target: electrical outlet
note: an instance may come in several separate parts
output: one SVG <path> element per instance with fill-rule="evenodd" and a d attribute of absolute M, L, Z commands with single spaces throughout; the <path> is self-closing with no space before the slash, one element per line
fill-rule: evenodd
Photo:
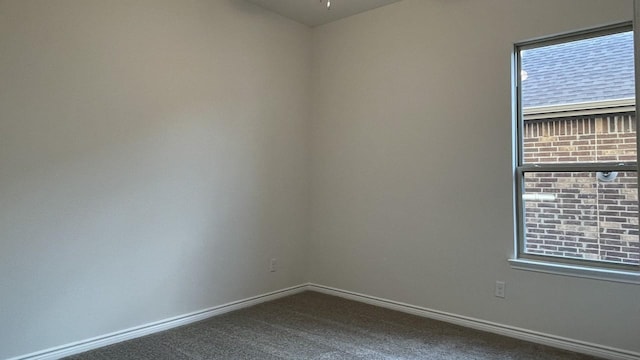
<path fill-rule="evenodd" d="M 269 267 L 269 271 L 271 272 L 275 272 L 277 269 L 277 259 L 275 258 L 271 258 L 270 260 Z"/>
<path fill-rule="evenodd" d="M 505 298 L 505 289 L 506 283 L 503 281 L 496 281 L 495 288 L 495 296 L 501 298 Z"/>

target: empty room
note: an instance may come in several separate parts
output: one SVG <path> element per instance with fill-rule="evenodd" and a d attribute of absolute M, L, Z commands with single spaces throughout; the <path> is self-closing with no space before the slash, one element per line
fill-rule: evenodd
<path fill-rule="evenodd" d="M 640 359 L 640 252 L 638 223 L 635 43 L 640 1 L 626 0 L 85 0 L 0 0 L 0 360 L 89 359 Z"/>

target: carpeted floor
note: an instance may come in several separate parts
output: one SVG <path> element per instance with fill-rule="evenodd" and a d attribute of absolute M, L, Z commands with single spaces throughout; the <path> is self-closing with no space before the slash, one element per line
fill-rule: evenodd
<path fill-rule="evenodd" d="M 81 360 L 116 359 L 261 359 L 428 359 L 484 359 L 488 360 L 505 359 L 525 360 L 530 359 L 595 359 L 588 356 L 568 352 L 492 334 L 482 332 L 314 292 L 306 292 L 222 315 L 174 329 L 102 348 L 67 358 Z"/>

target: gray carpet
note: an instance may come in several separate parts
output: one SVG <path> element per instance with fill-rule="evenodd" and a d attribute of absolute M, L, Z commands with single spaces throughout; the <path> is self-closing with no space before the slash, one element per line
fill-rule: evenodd
<path fill-rule="evenodd" d="M 444 323 L 314 292 L 306 292 L 222 315 L 192 324 L 144 337 L 105 347 L 67 358 L 81 360 L 118 359 L 264 359 L 444 359 L 546 359 L 591 359 L 595 358 Z"/>

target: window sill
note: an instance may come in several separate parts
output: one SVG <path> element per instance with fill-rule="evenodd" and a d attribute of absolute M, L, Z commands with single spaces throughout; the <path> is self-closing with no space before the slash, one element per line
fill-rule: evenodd
<path fill-rule="evenodd" d="M 554 263 L 521 259 L 509 259 L 509 263 L 513 269 L 538 272 L 558 275 L 592 279 L 615 282 L 635 284 L 640 284 L 640 272 L 619 270 L 604 269 Z"/>

